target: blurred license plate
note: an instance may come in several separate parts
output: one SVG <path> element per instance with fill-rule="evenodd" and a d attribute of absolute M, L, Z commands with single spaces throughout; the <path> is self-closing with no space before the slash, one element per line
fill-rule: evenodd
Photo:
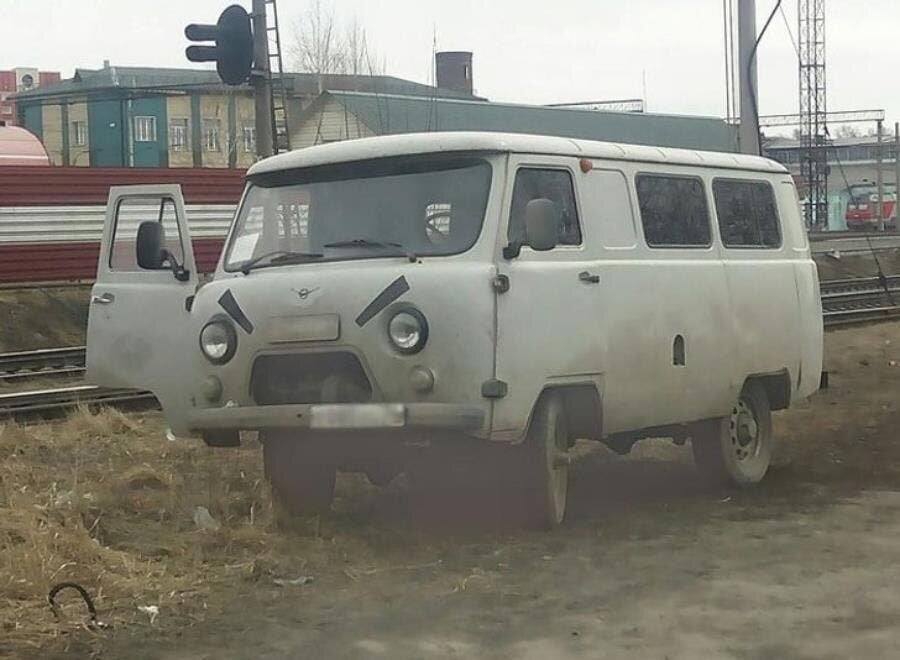
<path fill-rule="evenodd" d="M 316 405 L 311 408 L 310 428 L 317 429 L 388 428 L 396 428 L 405 426 L 405 407 L 401 404 L 340 404 L 336 405 Z"/>

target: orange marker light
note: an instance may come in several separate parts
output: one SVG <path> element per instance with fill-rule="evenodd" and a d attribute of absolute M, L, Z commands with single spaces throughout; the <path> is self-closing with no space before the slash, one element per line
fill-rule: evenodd
<path fill-rule="evenodd" d="M 580 168 L 583 173 L 589 172 L 593 167 L 593 163 L 591 160 L 583 158 L 584 159 L 580 159 Z"/>

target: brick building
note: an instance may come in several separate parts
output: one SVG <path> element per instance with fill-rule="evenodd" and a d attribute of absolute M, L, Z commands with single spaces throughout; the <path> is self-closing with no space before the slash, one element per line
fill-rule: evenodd
<path fill-rule="evenodd" d="M 17 116 L 15 100 L 11 97 L 16 93 L 39 88 L 45 85 L 60 81 L 60 72 L 47 72 L 29 67 L 18 67 L 11 70 L 0 71 L 0 126 L 12 126 L 17 124 Z"/>

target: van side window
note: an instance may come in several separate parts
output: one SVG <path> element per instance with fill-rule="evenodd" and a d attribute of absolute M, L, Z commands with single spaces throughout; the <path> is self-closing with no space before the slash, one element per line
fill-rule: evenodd
<path fill-rule="evenodd" d="M 640 175 L 635 179 L 642 223 L 646 240 L 650 247 L 708 247 L 711 243 L 711 234 L 706 195 L 702 180 L 692 177 L 668 175 Z"/>
<path fill-rule="evenodd" d="M 778 213 L 773 189 L 768 183 L 761 181 L 750 181 L 726 179 L 715 179 L 713 185 L 714 198 L 722 240 L 725 248 L 781 248 L 782 241 Z"/>
<path fill-rule="evenodd" d="M 571 173 L 565 170 L 525 168 L 518 170 L 516 174 L 508 233 L 509 242 L 525 245 L 525 210 L 529 201 L 544 198 L 551 200 L 560 212 L 559 245 L 581 245 L 582 239 Z"/>
<path fill-rule="evenodd" d="M 112 271 L 131 272 L 143 270 L 137 264 L 136 241 L 139 224 L 145 221 L 159 222 L 163 226 L 164 247 L 179 263 L 183 263 L 184 253 L 174 202 L 171 198 L 147 197 L 124 197 L 117 205 L 109 258 L 109 266 Z"/>
<path fill-rule="evenodd" d="M 636 233 L 632 201 L 626 177 L 622 171 L 601 169 L 594 167 L 580 182 L 580 192 L 585 216 L 589 226 L 588 241 L 593 240 L 590 232 L 596 231 L 604 248 L 613 249 L 628 249 L 636 246 Z"/>

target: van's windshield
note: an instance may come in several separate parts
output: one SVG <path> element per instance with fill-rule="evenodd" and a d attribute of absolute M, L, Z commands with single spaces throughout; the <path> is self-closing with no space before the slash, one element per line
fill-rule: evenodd
<path fill-rule="evenodd" d="M 451 255 L 466 251 L 475 243 L 482 227 L 491 181 L 491 165 L 483 159 L 471 158 L 429 157 L 390 159 L 299 170 L 287 170 L 253 178 L 238 214 L 224 265 L 228 271 L 277 265 L 302 261 L 328 261 L 378 257 Z"/>

